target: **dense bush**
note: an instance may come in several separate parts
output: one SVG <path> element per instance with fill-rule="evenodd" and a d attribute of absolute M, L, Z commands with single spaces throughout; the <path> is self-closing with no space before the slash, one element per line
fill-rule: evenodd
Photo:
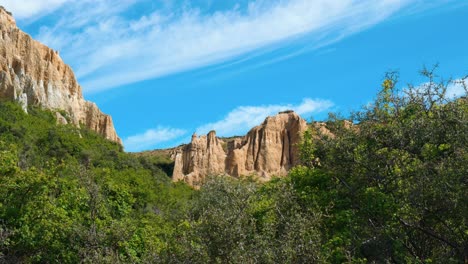
<path fill-rule="evenodd" d="M 237 180 L 230 177 L 219 176 L 210 178 L 194 197 L 187 221 L 177 242 L 180 247 L 179 251 L 163 262 L 190 263 L 308 263 L 322 260 L 320 232 L 322 218 L 321 213 L 316 210 L 302 206 L 289 181 L 276 180 L 266 184 L 260 184 L 248 179 L 244 180 Z"/>
<path fill-rule="evenodd" d="M 468 144 L 468 111 L 466 82 L 459 83 L 436 81 L 433 71 L 423 70 L 423 75 L 429 80 L 421 86 L 397 90 L 398 76 L 394 73 L 388 74 L 376 101 L 361 111 L 354 113 L 351 122 L 332 115 L 327 125 L 332 134 L 307 133 L 302 148 L 304 153 L 304 165 L 320 160 L 315 166 L 300 167 L 293 170 L 290 175 L 297 189 L 309 203 L 317 203 L 328 212 L 324 237 L 326 250 L 331 253 L 329 261 L 337 263 L 352 261 L 362 261 L 380 263 L 463 263 L 468 261 L 468 228 L 466 220 L 468 215 Z M 466 91 L 462 98 L 450 98 L 447 94 L 447 88 L 455 84 Z"/>
<path fill-rule="evenodd" d="M 29 109 L 29 114 L 25 114 L 19 106 L 10 102 L 0 102 L 0 262 L 62 262 L 73 263 L 81 261 L 92 263 L 139 262 L 144 256 L 165 251 L 170 237 L 176 228 L 192 190 L 184 185 L 171 183 L 170 179 L 159 165 L 159 161 L 150 157 L 138 157 L 122 152 L 121 146 L 106 140 L 91 131 L 70 126 L 58 126 L 51 112 L 33 108 Z"/>

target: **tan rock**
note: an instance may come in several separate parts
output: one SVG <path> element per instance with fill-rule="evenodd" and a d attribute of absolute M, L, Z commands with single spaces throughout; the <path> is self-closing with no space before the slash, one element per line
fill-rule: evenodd
<path fill-rule="evenodd" d="M 211 131 L 208 135 L 197 137 L 196 133 L 192 137 L 191 143 L 180 148 L 175 151 L 175 157 L 174 155 L 175 165 L 173 175 L 173 179 L 176 181 L 182 180 L 192 185 L 198 185 L 207 175 L 217 175 L 225 173 L 225 164 L 226 154 L 223 148 L 223 141 L 216 137 L 215 131 Z"/>
<path fill-rule="evenodd" d="M 57 112 L 55 113 L 56 117 L 56 123 L 60 125 L 67 125 L 68 123 L 68 121 L 66 119 L 61 113 Z"/>
<path fill-rule="evenodd" d="M 176 148 L 172 156 L 175 162 L 173 177 L 174 181 L 182 180 L 192 185 L 196 185 L 207 176 L 225 174 L 237 177 L 252 175 L 256 175 L 262 180 L 269 180 L 273 176 L 284 176 L 290 168 L 299 163 L 297 144 L 299 143 L 303 132 L 307 130 L 307 122 L 291 110 L 266 119 L 262 124 L 250 130 L 246 136 L 229 140 L 217 138 L 213 130 L 206 136 L 198 137 L 194 135 L 190 144 Z"/>
<path fill-rule="evenodd" d="M 101 112 L 95 104 L 84 100 L 81 87 L 78 83 L 71 68 L 64 63 L 57 52 L 36 41 L 17 27 L 14 18 L 4 8 L 0 6 L 0 97 L 19 101 L 25 111 L 28 105 L 35 105 L 50 109 L 57 109 L 65 111 L 70 117 L 72 123 L 78 126 L 82 124 L 99 133 L 108 139 L 122 144 L 115 131 L 111 117 Z"/>

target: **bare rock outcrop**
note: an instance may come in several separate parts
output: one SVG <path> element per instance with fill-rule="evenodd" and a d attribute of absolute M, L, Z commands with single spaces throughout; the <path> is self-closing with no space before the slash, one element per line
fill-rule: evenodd
<path fill-rule="evenodd" d="M 268 118 L 262 124 L 250 130 L 246 136 L 228 139 L 218 138 L 213 130 L 206 136 L 198 137 L 194 135 L 190 144 L 174 149 L 172 156 L 175 162 L 173 176 L 174 181 L 183 181 L 195 186 L 207 176 L 224 174 L 239 177 L 249 175 L 255 175 L 262 180 L 268 180 L 273 176 L 281 176 L 286 175 L 288 170 L 299 162 L 297 146 L 301 139 L 302 133 L 307 130 L 307 123 L 298 115 L 290 110 Z"/>
<path fill-rule="evenodd" d="M 225 173 L 225 166 L 226 154 L 223 148 L 224 142 L 216 136 L 215 131 L 212 131 L 205 135 L 198 137 L 195 133 L 192 137 L 191 143 L 176 150 L 176 153 L 174 157 L 175 163 L 174 167 L 173 180 L 176 181 L 182 180 L 192 185 L 196 185 L 200 181 L 207 175 L 216 174 L 216 175 Z"/>
<path fill-rule="evenodd" d="M 48 109 L 65 111 L 69 117 L 71 122 L 77 126 L 83 125 L 97 132 L 108 139 L 122 144 L 121 140 L 117 135 L 111 117 L 101 112 L 96 104 L 84 100 L 81 87 L 78 83 L 71 68 L 63 62 L 58 53 L 35 40 L 18 28 L 12 15 L 0 6 L 0 97 L 18 101 L 26 112 L 28 105 L 36 105 Z M 63 118 L 57 122 L 64 123 Z"/>

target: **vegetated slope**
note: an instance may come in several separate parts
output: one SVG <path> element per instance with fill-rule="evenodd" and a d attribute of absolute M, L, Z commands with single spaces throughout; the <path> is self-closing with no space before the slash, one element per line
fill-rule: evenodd
<path fill-rule="evenodd" d="M 186 186 L 173 184 L 169 178 L 160 167 L 164 165 L 148 157 L 135 157 L 122 151 L 122 147 L 87 129 L 79 129 L 72 125 L 56 125 L 55 115 L 51 112 L 32 107 L 28 109 L 29 115 L 24 112 L 19 104 L 1 101 L 0 106 L 0 261 L 15 263 L 28 262 L 50 262 L 75 263 L 80 261 L 97 262 L 119 260 L 129 262 L 133 262 L 146 252 L 157 252 L 171 241 L 166 237 L 175 231 L 177 222 L 171 221 L 184 210 L 184 202 L 192 191 Z"/>

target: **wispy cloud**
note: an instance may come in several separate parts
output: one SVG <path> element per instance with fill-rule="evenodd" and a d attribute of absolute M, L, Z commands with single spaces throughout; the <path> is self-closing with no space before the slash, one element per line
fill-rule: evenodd
<path fill-rule="evenodd" d="M 39 18 L 48 14 L 59 8 L 64 4 L 72 0 L 1 0 L 0 5 L 5 6 L 8 10 L 12 12 L 17 19 L 21 19 L 32 20 Z"/>
<path fill-rule="evenodd" d="M 351 0 L 270 0 L 252 0 L 244 7 L 237 6 L 229 10 L 208 13 L 192 5 L 183 5 L 178 9 L 153 9 L 140 17 L 129 18 L 125 12 L 138 1 L 134 0 L 115 1 L 111 0 L 84 0 L 69 2 L 53 15 L 59 17 L 54 26 L 42 27 L 37 37 L 42 41 L 60 51 L 62 57 L 72 64 L 86 92 L 98 91 L 208 65 L 220 63 L 263 47 L 282 46 L 284 42 L 307 35 L 316 47 L 332 43 L 383 21 L 415 0 L 386 0 L 382 1 L 366 0 L 357 1 Z"/>
<path fill-rule="evenodd" d="M 146 150 L 157 147 L 158 144 L 168 142 L 176 139 L 186 134 L 186 130 L 164 127 L 159 127 L 155 129 L 150 129 L 143 133 L 128 137 L 128 138 L 124 139 L 124 145 L 126 150 L 131 152 L 136 151 Z"/>
<path fill-rule="evenodd" d="M 301 103 L 296 105 L 290 104 L 285 104 L 258 106 L 241 106 L 236 108 L 230 112 L 221 120 L 203 125 L 194 130 L 199 134 L 205 134 L 212 130 L 216 130 L 218 136 L 224 136 L 243 135 L 255 126 L 259 125 L 264 121 L 266 117 L 274 115 L 281 111 L 288 110 L 293 110 L 306 119 L 309 114 L 319 113 L 327 110 L 334 105 L 332 102 L 327 100 L 316 100 L 305 98 Z M 176 145 L 189 142 L 190 138 L 185 129 L 181 129 L 164 127 L 159 127 L 155 129 L 150 129 L 143 133 L 128 137 L 124 141 L 125 150 L 132 152 L 153 149 L 159 147 L 161 143 L 165 146 L 176 146 Z"/>
<path fill-rule="evenodd" d="M 250 129 L 262 123 L 266 117 L 274 115 L 281 111 L 288 110 L 293 110 L 303 117 L 315 113 L 323 112 L 333 106 L 333 102 L 326 100 L 315 100 L 307 98 L 302 101 L 302 103 L 297 105 L 287 104 L 256 106 L 241 106 L 236 108 L 229 113 L 221 120 L 203 125 L 196 130 L 198 134 L 205 134 L 212 130 L 216 130 L 218 136 L 229 136 L 245 134 Z"/>

